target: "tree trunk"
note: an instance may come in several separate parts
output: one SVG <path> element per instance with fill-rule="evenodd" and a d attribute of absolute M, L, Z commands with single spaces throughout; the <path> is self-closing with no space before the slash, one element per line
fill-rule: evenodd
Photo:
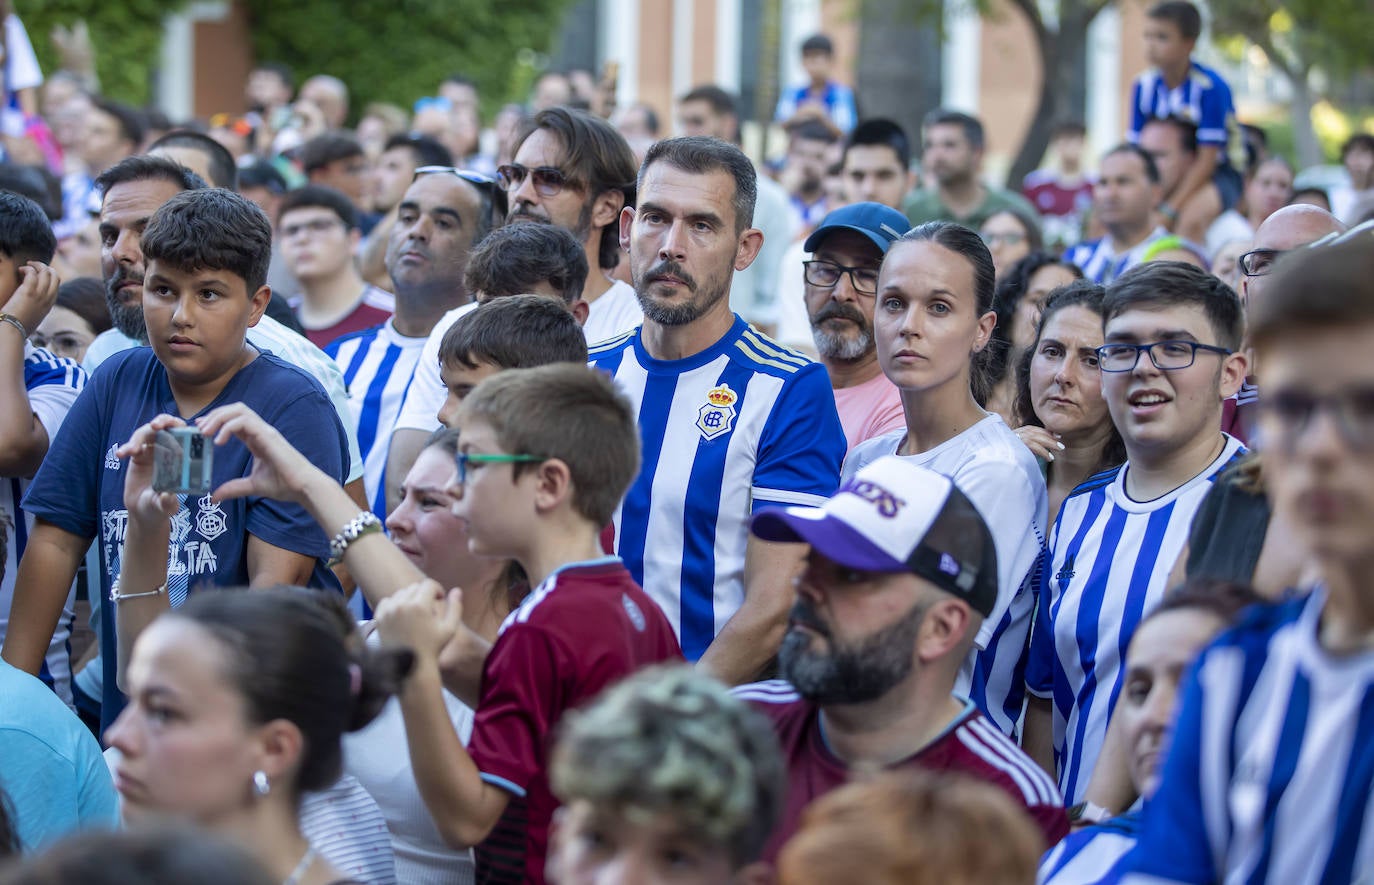
<path fill-rule="evenodd" d="M 909 0 L 863 0 L 860 21 L 860 49 L 856 68 L 859 102 L 865 118 L 886 117 L 904 127 L 911 145 L 914 161 L 919 159 L 921 139 L 920 122 L 925 113 L 939 106 L 941 99 L 941 63 L 940 16 L 937 10 L 921 10 Z"/>
<path fill-rule="evenodd" d="M 1288 78 L 1292 86 L 1293 92 L 1289 110 L 1292 124 L 1297 165 L 1299 169 L 1319 164 L 1324 160 L 1322 149 L 1316 137 L 1311 118 L 1314 100 L 1306 71 L 1296 72 Z"/>
<path fill-rule="evenodd" d="M 1008 174 L 1007 187 L 1018 188 L 1025 175 L 1039 167 L 1049 144 L 1055 124 L 1062 118 L 1082 119 L 1086 107 L 1085 88 L 1081 80 L 1086 67 L 1086 49 L 1088 28 L 1102 6 L 1075 0 L 1062 0 L 1057 33 L 1050 31 L 1041 23 L 1034 0 L 1017 0 L 1015 6 L 1029 19 L 1038 39 L 1043 78 L 1035 115 Z"/>

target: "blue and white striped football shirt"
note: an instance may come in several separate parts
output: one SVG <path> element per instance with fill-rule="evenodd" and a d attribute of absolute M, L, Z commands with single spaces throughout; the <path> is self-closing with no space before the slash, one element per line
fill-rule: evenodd
<path fill-rule="evenodd" d="M 748 519 L 760 506 L 798 504 L 817 506 L 836 490 L 846 444 L 825 368 L 761 335 L 736 315 L 732 328 L 715 344 L 701 353 L 676 361 L 656 360 L 646 352 L 638 329 L 591 348 L 590 364 L 611 374 L 635 408 L 642 444 L 642 468 L 614 517 L 615 548 L 633 577 L 665 611 L 688 660 L 697 660 L 743 601 Z"/>
<path fill-rule="evenodd" d="M 1170 90 L 1159 69 L 1151 69 L 1141 74 L 1134 82 L 1132 92 L 1131 122 L 1127 137 L 1130 142 L 1137 143 L 1142 129 L 1150 119 L 1176 118 L 1197 126 L 1196 139 L 1199 145 L 1213 146 L 1219 149 L 1218 164 L 1228 163 L 1238 169 L 1245 168 L 1244 151 L 1232 93 L 1224 78 L 1217 71 L 1192 61 L 1188 74 L 1179 86 Z"/>
<path fill-rule="evenodd" d="M 1124 881 L 1136 885 L 1203 882 L 1308 884 L 1374 882 L 1374 651 L 1332 655 L 1317 640 L 1327 593 L 1319 588 L 1306 598 L 1253 609 L 1203 653 L 1184 684 L 1180 712 L 1159 788 L 1146 807 L 1141 840 Z"/>
<path fill-rule="evenodd" d="M 1146 239 L 1129 250 L 1119 254 L 1112 249 L 1110 237 L 1081 242 L 1071 247 L 1065 252 L 1064 259 L 1080 268 L 1086 278 L 1101 285 L 1108 285 L 1128 270 L 1142 262 L 1145 253 L 1155 241 L 1170 234 L 1163 227 L 1156 227 Z"/>
<path fill-rule="evenodd" d="M 392 320 L 378 326 L 341 337 L 328 345 L 324 351 L 337 362 L 343 374 L 364 467 L 364 487 L 373 512 L 383 516 L 387 512 L 385 491 L 387 458 L 392 432 L 403 407 L 427 338 L 401 336 L 395 329 Z"/>
<path fill-rule="evenodd" d="M 23 376 L 31 410 L 43 426 L 50 441 L 54 438 L 85 383 L 86 376 L 78 364 L 69 359 L 55 356 L 47 350 L 35 348 L 25 341 L 24 351 Z M 28 478 L 0 477 L 0 543 L 4 549 L 3 569 L 0 573 L 0 644 L 4 640 L 13 599 L 15 579 L 19 562 L 24 552 L 33 519 L 22 510 L 20 502 L 29 485 Z M 74 618 L 74 593 L 68 593 L 61 616 L 39 675 L 68 705 L 72 704 L 70 657 L 67 644 Z"/>
<path fill-rule="evenodd" d="M 1237 440 L 1226 436 L 1222 452 L 1205 470 L 1172 492 L 1148 502 L 1133 501 L 1124 491 L 1129 463 L 1091 478 L 1065 499 L 1050 538 L 1027 672 L 1028 689 L 1037 696 L 1052 700 L 1055 757 L 1061 791 L 1070 805 L 1081 801 L 1105 737 L 1107 722 L 1121 688 L 1125 652 L 1137 625 L 1161 600 L 1168 587 L 1168 577 L 1186 542 L 1194 516 L 1215 478 L 1245 449 Z"/>
<path fill-rule="evenodd" d="M 1118 885 L 1128 866 L 1128 857 L 1138 843 L 1141 820 L 1141 811 L 1133 811 L 1107 821 L 1072 832 L 1044 855 L 1037 874 L 1036 885 Z"/>
<path fill-rule="evenodd" d="M 903 457 L 950 478 L 976 507 L 992 533 L 999 565 L 997 606 L 980 627 L 972 654 L 960 673 L 954 690 L 971 698 L 988 719 L 1009 737 L 1016 734 L 1024 705 L 1025 665 L 1037 585 L 1034 572 L 1044 549 L 1048 504 L 1046 485 L 1033 454 L 996 413 L 989 415 L 971 427 L 929 451 Z M 906 427 L 858 445 L 844 463 L 843 478 L 848 479 L 869 462 L 896 453 L 907 435 Z"/>

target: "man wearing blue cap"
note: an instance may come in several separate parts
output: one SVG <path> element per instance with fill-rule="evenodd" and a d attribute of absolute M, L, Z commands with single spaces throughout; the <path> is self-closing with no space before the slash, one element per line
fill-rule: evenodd
<path fill-rule="evenodd" d="M 753 518 L 750 531 L 761 540 L 810 544 L 779 657 L 782 678 L 736 690 L 772 720 L 781 745 L 790 780 L 783 820 L 764 852 L 770 862 L 795 829 L 808 803 L 851 780 L 854 772 L 912 768 L 958 772 L 998 786 L 1030 814 L 1051 846 L 1068 833 L 1068 822 L 1059 793 L 1051 778 L 964 697 L 954 694 L 955 681 L 984 619 L 993 611 L 999 589 L 996 549 L 990 529 L 974 505 L 947 477 L 895 455 L 865 465 L 822 507 L 795 506 L 762 508 Z"/>
<path fill-rule="evenodd" d="M 849 450 L 865 440 L 906 426 L 899 391 L 885 375 L 877 359 L 873 327 L 879 268 L 889 245 L 904 233 L 909 225 L 903 213 L 877 202 L 858 202 L 830 212 L 803 245 L 813 257 L 804 263 L 805 303 L 817 352 L 829 376 Z"/>

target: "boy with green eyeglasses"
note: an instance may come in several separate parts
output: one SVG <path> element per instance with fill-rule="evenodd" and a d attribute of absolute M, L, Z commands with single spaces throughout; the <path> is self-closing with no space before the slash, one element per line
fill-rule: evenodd
<path fill-rule="evenodd" d="M 1244 449 L 1239 441 L 1219 431 L 1223 401 L 1237 391 L 1246 374 L 1246 357 L 1240 350 L 1243 322 L 1239 299 L 1223 282 L 1201 270 L 1181 262 L 1156 262 L 1129 270 L 1108 287 L 1104 305 L 1104 345 L 1098 350 L 1103 396 L 1127 450 L 1126 464 L 1090 478 L 1065 500 L 1050 536 L 1027 675 L 1030 698 L 1024 731 L 1025 748 L 1059 778 L 1060 789 L 1070 806 L 1084 800 L 1089 780 L 1107 737 L 1107 723 L 1122 684 L 1122 657 L 1136 626 L 1161 600 L 1197 509 L 1215 478 Z"/>

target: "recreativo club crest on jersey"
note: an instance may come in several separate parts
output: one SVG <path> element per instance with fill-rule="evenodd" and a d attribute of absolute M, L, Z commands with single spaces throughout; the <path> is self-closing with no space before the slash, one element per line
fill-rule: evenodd
<path fill-rule="evenodd" d="M 728 433 L 731 429 L 737 413 L 735 406 L 739 395 L 724 382 L 709 390 L 706 395 L 707 402 L 699 410 L 696 424 L 703 438 L 709 441 Z"/>

